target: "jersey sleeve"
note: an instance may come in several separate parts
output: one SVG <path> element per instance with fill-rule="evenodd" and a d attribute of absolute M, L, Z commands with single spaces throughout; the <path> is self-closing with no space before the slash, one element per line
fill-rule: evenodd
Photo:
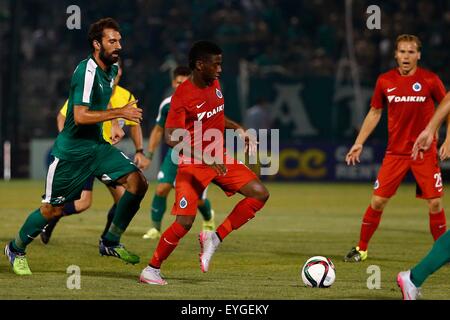
<path fill-rule="evenodd" d="M 446 89 L 443 83 L 440 78 L 436 75 L 434 78 L 433 85 L 432 83 L 431 90 L 431 94 L 435 102 L 439 103 L 438 104 L 442 101 L 446 94 Z"/>
<path fill-rule="evenodd" d="M 376 109 L 382 109 L 384 106 L 384 95 L 383 90 L 381 85 L 381 81 L 380 76 L 377 80 L 374 91 L 371 101 L 370 106 Z"/>
<path fill-rule="evenodd" d="M 66 117 L 68 106 L 68 100 L 66 100 L 64 104 L 61 108 L 59 112 L 61 114 L 65 117 Z"/>
<path fill-rule="evenodd" d="M 186 114 L 186 107 L 181 96 L 176 90 L 172 98 L 165 125 L 166 128 L 185 128 Z"/>
<path fill-rule="evenodd" d="M 165 127 L 166 122 L 170 107 L 170 102 L 166 102 L 168 103 L 162 103 L 159 108 L 158 115 L 156 119 L 156 124 L 163 128 Z"/>
<path fill-rule="evenodd" d="M 72 77 L 71 87 L 73 96 L 73 106 L 81 105 L 90 107 L 92 102 L 93 89 L 96 71 L 89 63 L 85 66 L 79 65 L 75 71 Z"/>

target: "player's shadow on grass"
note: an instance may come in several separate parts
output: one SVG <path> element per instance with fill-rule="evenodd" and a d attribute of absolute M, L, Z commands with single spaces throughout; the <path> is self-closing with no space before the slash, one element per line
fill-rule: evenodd
<path fill-rule="evenodd" d="M 99 278 L 107 278 L 118 279 L 118 278 L 123 279 L 136 280 L 136 282 L 139 278 L 139 272 L 134 273 L 130 273 L 130 271 L 126 272 L 119 272 L 97 271 L 89 271 L 82 270 L 82 276 L 89 276 Z"/>
<path fill-rule="evenodd" d="M 164 277 L 168 282 L 172 281 L 176 281 L 180 283 L 186 284 L 197 285 L 203 285 L 209 283 L 214 283 L 214 281 L 205 279 L 207 280 L 205 280 L 196 278 L 197 279 L 189 278 L 171 277 Z"/>

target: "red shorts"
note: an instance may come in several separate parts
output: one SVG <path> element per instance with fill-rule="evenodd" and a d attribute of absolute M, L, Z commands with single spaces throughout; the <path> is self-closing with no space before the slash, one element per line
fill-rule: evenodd
<path fill-rule="evenodd" d="M 219 176 L 210 166 L 203 164 L 179 164 L 175 185 L 175 202 L 172 210 L 172 214 L 177 215 L 196 215 L 197 209 L 197 203 L 206 187 L 212 182 L 219 186 L 229 196 L 233 195 L 249 182 L 258 178 L 254 172 L 250 170 L 247 166 L 241 163 L 235 163 L 233 164 L 226 164 L 227 170 L 227 174 Z"/>
<path fill-rule="evenodd" d="M 387 155 L 384 158 L 375 183 L 373 194 L 381 197 L 388 198 L 392 197 L 395 193 L 408 171 L 411 170 L 415 178 L 417 187 L 416 190 L 416 197 L 424 199 L 429 199 L 438 198 L 443 196 L 443 186 L 437 153 L 433 152 L 424 155 L 423 159 L 414 160 L 409 156 Z"/>

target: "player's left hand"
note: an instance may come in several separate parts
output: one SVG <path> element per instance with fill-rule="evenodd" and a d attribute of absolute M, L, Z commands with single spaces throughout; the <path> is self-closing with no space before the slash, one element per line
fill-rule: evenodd
<path fill-rule="evenodd" d="M 110 136 L 113 145 L 118 143 L 125 135 L 125 133 L 123 129 L 120 126 L 117 121 L 112 121 L 111 132 L 111 138 Z"/>
<path fill-rule="evenodd" d="M 450 158 L 450 139 L 446 139 L 443 143 L 439 150 L 439 156 L 441 161 L 443 161 L 449 158 Z"/>
<path fill-rule="evenodd" d="M 135 154 L 134 158 L 134 162 L 138 168 L 142 170 L 146 170 L 148 168 L 150 164 L 150 160 L 142 153 L 139 152 Z"/>

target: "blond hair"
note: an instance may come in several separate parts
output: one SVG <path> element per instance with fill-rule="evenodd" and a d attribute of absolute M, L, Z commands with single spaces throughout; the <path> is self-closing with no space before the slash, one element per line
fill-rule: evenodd
<path fill-rule="evenodd" d="M 396 47 L 395 45 L 396 50 L 397 50 L 399 42 L 415 42 L 417 46 L 417 49 L 420 53 L 422 46 L 422 44 L 420 40 L 417 36 L 409 34 L 402 34 L 398 36 L 396 40 Z"/>

